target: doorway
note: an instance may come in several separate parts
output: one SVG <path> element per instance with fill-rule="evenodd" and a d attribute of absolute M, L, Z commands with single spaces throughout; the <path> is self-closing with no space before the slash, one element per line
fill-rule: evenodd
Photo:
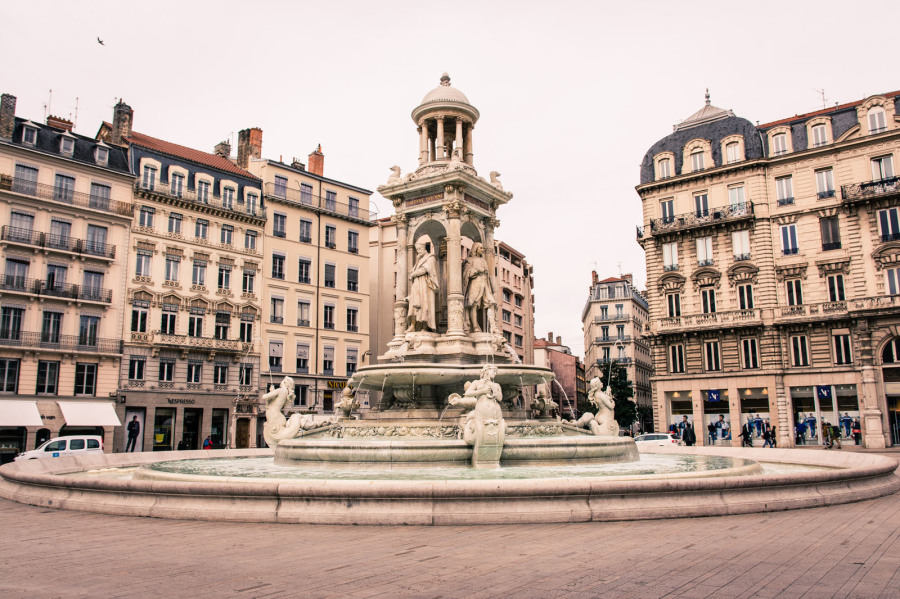
<path fill-rule="evenodd" d="M 235 439 L 236 448 L 240 449 L 249 448 L 249 438 L 250 432 L 249 419 L 245 418 L 237 419 L 236 428 L 236 441 Z"/>
<path fill-rule="evenodd" d="M 333 400 L 333 391 L 329 390 L 325 390 L 323 393 L 323 411 L 327 413 L 334 411 Z"/>
<path fill-rule="evenodd" d="M 187 450 L 195 450 L 200 448 L 200 429 L 202 421 L 203 408 L 184 408 L 182 439 L 180 447 Z"/>
<path fill-rule="evenodd" d="M 900 396 L 894 396 L 892 397 L 887 397 L 888 409 L 888 419 L 890 431 L 891 444 L 894 446 L 900 445 Z"/>

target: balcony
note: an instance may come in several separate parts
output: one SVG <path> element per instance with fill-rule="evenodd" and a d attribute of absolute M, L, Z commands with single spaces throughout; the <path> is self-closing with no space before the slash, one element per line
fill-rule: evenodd
<path fill-rule="evenodd" d="M 679 265 L 677 264 L 670 264 L 664 266 L 664 272 L 671 272 L 678 271 L 679 269 Z"/>
<path fill-rule="evenodd" d="M 604 322 L 621 321 L 625 321 L 629 319 L 629 315 L 625 314 L 603 315 L 602 312 L 600 316 L 595 317 L 594 322 Z"/>
<path fill-rule="evenodd" d="M 849 184 L 841 187 L 842 198 L 845 203 L 854 203 L 892 196 L 900 194 L 900 177 L 892 177 L 869 182 Z"/>
<path fill-rule="evenodd" d="M 631 342 L 632 338 L 630 335 L 624 335 L 620 336 L 605 336 L 595 337 L 595 344 L 616 343 L 626 343 Z"/>
<path fill-rule="evenodd" d="M 242 198 L 224 198 L 220 195 L 206 193 L 199 196 L 195 190 L 185 189 L 181 187 L 173 191 L 169 185 L 157 182 L 150 188 L 144 187 L 140 181 L 136 181 L 134 187 L 136 194 L 152 194 L 157 197 L 168 201 L 176 205 L 187 207 L 198 207 L 216 211 L 221 211 L 231 216 L 247 217 L 264 220 L 266 212 L 264 207 L 244 202 Z"/>
<path fill-rule="evenodd" d="M 734 259 L 736 262 L 739 261 L 743 261 L 750 260 L 751 258 L 751 254 L 749 253 L 744 253 L 740 254 L 734 254 Z"/>
<path fill-rule="evenodd" d="M 725 327 L 745 327 L 760 326 L 762 322 L 760 310 L 756 309 L 738 310 L 710 313 L 704 313 L 657 319 L 654 323 L 656 330 L 661 333 L 679 332 L 691 330 Z"/>
<path fill-rule="evenodd" d="M 104 197 L 59 188 L 55 186 L 38 183 L 5 175 L 0 175 L 0 190 L 10 191 L 21 194 L 71 205 L 129 217 L 133 216 L 133 205 L 129 203 L 124 203 Z"/>
<path fill-rule="evenodd" d="M 781 306 L 776 309 L 776 321 L 784 323 L 789 322 L 818 321 L 823 319 L 847 317 L 848 311 L 848 303 L 845 301 L 838 301 L 815 304 L 804 304 L 789 306 Z"/>
<path fill-rule="evenodd" d="M 779 198 L 777 201 L 777 205 L 780 206 L 786 206 L 793 205 L 794 203 L 794 197 L 787 197 L 785 198 Z"/>
<path fill-rule="evenodd" d="M 63 335 L 48 333 L 0 330 L 0 347 L 15 347 L 32 350 L 42 350 L 50 352 L 81 352 L 93 354 L 122 354 L 122 339 L 100 338 L 89 335 Z"/>
<path fill-rule="evenodd" d="M 11 243 L 43 248 L 52 251 L 58 251 L 109 259 L 114 259 L 116 254 L 116 246 L 108 244 L 39 232 L 28 229 L 17 228 L 5 224 L 0 230 L 0 240 Z"/>
<path fill-rule="evenodd" d="M 900 240 L 900 233 L 887 233 L 880 236 L 881 242 L 883 243 Z"/>
<path fill-rule="evenodd" d="M 855 312 L 860 311 L 891 310 L 891 314 L 895 314 L 897 309 L 900 308 L 900 295 L 886 295 L 884 296 L 878 296 L 854 299 L 847 302 L 851 311 Z"/>
<path fill-rule="evenodd" d="M 597 359 L 596 364 L 600 366 L 605 366 L 614 363 L 620 365 L 630 365 L 632 362 L 632 358 L 628 357 L 623 357 L 614 359 L 608 358 L 603 358 Z"/>
<path fill-rule="evenodd" d="M 356 325 L 348 325 L 347 327 L 347 331 L 350 332 L 358 332 L 359 330 L 358 326 Z"/>
<path fill-rule="evenodd" d="M 826 199 L 835 197 L 836 193 L 834 189 L 830 190 L 821 191 L 817 192 L 817 198 L 821 200 L 822 199 Z"/>
<path fill-rule="evenodd" d="M 273 183 L 264 183 L 265 195 L 272 200 L 307 207 L 315 211 L 319 211 L 337 216 L 364 222 L 373 222 L 378 219 L 377 211 L 364 209 L 354 204 L 341 203 L 329 198 L 317 196 L 298 189 L 292 189 Z"/>
<path fill-rule="evenodd" d="M 311 237 L 309 236 L 300 236 L 299 241 L 303 243 L 311 243 Z"/>
<path fill-rule="evenodd" d="M 841 249 L 842 245 L 840 241 L 836 241 L 838 242 L 822 243 L 822 251 L 829 251 Z"/>
<path fill-rule="evenodd" d="M 692 212 L 650 220 L 650 234 L 657 234 L 667 232 L 684 231 L 754 218 L 753 202 L 744 202 L 726 206 L 720 207 L 709 210 L 696 210 Z"/>
<path fill-rule="evenodd" d="M 245 353 L 253 350 L 253 343 L 242 342 L 238 339 L 219 339 L 212 337 L 202 337 L 183 335 L 177 335 L 154 332 L 149 334 L 148 342 L 155 345 L 180 348 L 185 351 L 192 350 L 232 353 Z"/>
<path fill-rule="evenodd" d="M 704 260 L 699 260 L 697 261 L 698 267 L 714 266 L 714 260 L 712 259 L 706 259 Z"/>
<path fill-rule="evenodd" d="M 298 319 L 297 324 L 297 326 L 308 327 L 310 326 L 310 321 L 308 320 Z"/>
<path fill-rule="evenodd" d="M 271 318 L 271 322 L 277 324 L 283 324 L 284 320 L 283 317 L 279 316 L 272 316 Z"/>
<path fill-rule="evenodd" d="M 110 289 L 105 289 L 80 285 L 57 283 L 40 279 L 33 279 L 11 275 L 3 275 L 0 279 L 0 290 L 32 295 L 47 296 L 64 299 L 95 302 L 107 304 L 111 303 L 112 293 Z"/>
<path fill-rule="evenodd" d="M 799 249 L 798 247 L 795 247 L 791 248 L 785 248 L 781 251 L 783 256 L 788 256 L 795 255 L 799 253 Z"/>

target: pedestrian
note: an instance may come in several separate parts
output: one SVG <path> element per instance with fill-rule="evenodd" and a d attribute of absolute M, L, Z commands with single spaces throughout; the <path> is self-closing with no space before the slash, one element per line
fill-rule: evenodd
<path fill-rule="evenodd" d="M 833 447 L 832 434 L 831 436 L 832 428 L 829 422 L 823 419 L 821 424 L 822 434 L 822 443 L 825 447 L 825 449 L 830 449 Z"/>
<path fill-rule="evenodd" d="M 765 428 L 763 432 L 763 436 L 764 442 L 763 448 L 768 447 L 773 447 L 772 442 L 771 432 L 769 428 Z"/>
<path fill-rule="evenodd" d="M 711 446 L 715 444 L 716 432 L 716 425 L 711 419 L 707 427 L 708 431 L 708 444 Z"/>
<path fill-rule="evenodd" d="M 693 429 L 692 425 L 688 422 L 683 430 L 682 436 L 682 440 L 685 446 L 693 446 L 696 442 L 696 436 Z"/>
<path fill-rule="evenodd" d="M 742 430 L 739 436 L 741 439 L 741 447 L 747 446 L 752 447 L 752 435 L 751 426 L 749 422 L 743 425 Z"/>
<path fill-rule="evenodd" d="M 842 434 L 840 425 L 836 424 L 832 425 L 831 438 L 831 446 L 833 447 L 836 442 L 838 449 L 842 449 L 841 438 L 841 434 Z"/>
<path fill-rule="evenodd" d="M 851 434 L 851 430 L 853 419 L 849 416 L 848 412 L 845 412 L 843 417 L 840 418 L 840 421 L 843 427 L 844 431 L 846 437 L 849 438 Z"/>
<path fill-rule="evenodd" d="M 689 425 L 688 417 L 684 414 L 682 420 L 679 424 L 679 437 L 683 440 L 684 431 L 687 426 Z"/>
<path fill-rule="evenodd" d="M 137 415 L 133 415 L 132 421 L 128 422 L 127 428 L 128 438 L 125 451 L 128 452 L 134 452 L 136 446 L 136 442 L 139 436 L 141 427 L 137 419 Z"/>
<path fill-rule="evenodd" d="M 207 436 L 203 443 L 202 447 L 204 450 L 208 450 L 213 448 L 213 444 L 210 436 Z"/>
<path fill-rule="evenodd" d="M 797 440 L 797 445 L 806 445 L 806 430 L 807 426 L 803 420 L 799 420 L 796 426 Z"/>
<path fill-rule="evenodd" d="M 852 432 L 855 444 L 856 446 L 860 445 L 861 441 L 861 424 L 859 418 L 857 418 L 853 421 L 852 428 Z"/>
<path fill-rule="evenodd" d="M 776 426 L 772 426 L 771 429 L 770 435 L 771 441 L 771 446 L 776 449 L 777 445 Z"/>

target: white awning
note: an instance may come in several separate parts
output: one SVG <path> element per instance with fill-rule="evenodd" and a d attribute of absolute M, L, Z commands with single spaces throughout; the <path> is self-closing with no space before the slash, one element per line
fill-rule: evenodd
<path fill-rule="evenodd" d="M 41 417 L 35 401 L 11 400 L 0 400 L 0 426 L 44 426 Z"/>
<path fill-rule="evenodd" d="M 59 401 L 58 404 L 63 414 L 66 424 L 70 426 L 122 426 L 116 414 L 113 403 L 107 402 Z"/>

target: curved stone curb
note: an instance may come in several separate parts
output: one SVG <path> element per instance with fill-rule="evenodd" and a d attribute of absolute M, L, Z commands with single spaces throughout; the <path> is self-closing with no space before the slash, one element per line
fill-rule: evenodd
<path fill-rule="evenodd" d="M 137 466 L 158 461 L 272 455 L 272 450 L 189 451 L 133 454 L 107 454 L 14 463 L 0 467 L 0 497 L 32 505 L 112 514 L 185 519 L 260 522 L 339 524 L 409 524 L 434 525 L 585 522 L 726 515 L 824 506 L 876 498 L 900 490 L 900 478 L 894 474 L 898 461 L 878 455 L 817 451 L 690 447 L 661 449 L 653 453 L 691 453 L 746 458 L 753 460 L 837 467 L 833 469 L 800 473 L 706 478 L 661 477 L 645 480 L 608 480 L 592 478 L 512 480 L 388 481 L 321 480 L 237 482 L 230 480 L 224 482 L 94 479 L 65 476 L 83 470 Z"/>

